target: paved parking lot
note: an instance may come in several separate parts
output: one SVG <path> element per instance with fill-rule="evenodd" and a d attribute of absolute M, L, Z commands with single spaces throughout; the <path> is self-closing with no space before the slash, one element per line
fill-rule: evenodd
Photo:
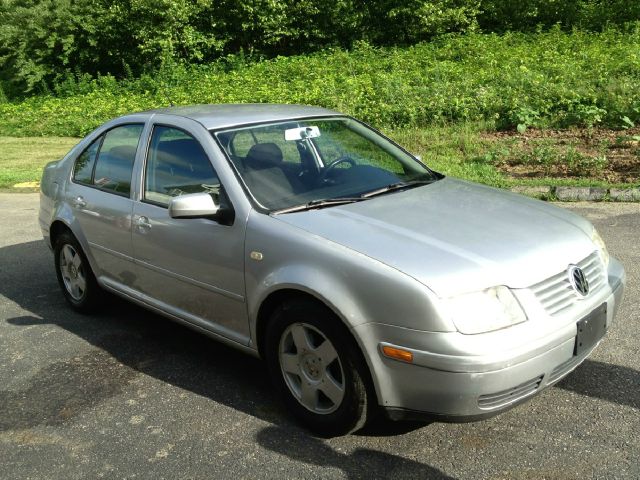
<path fill-rule="evenodd" d="M 30 194 L 0 194 L 0 479 L 161 478 L 447 478 L 606 479 L 640 477 L 640 309 L 639 294 L 640 240 L 640 204 L 564 204 L 595 222 L 611 251 L 626 265 L 629 287 L 616 323 L 593 356 L 566 379 L 530 401 L 496 418 L 473 424 L 394 424 L 381 422 L 365 433 L 327 440 L 315 438 L 296 426 L 273 395 L 262 363 L 125 302 L 113 299 L 101 314 L 88 318 L 71 312 L 58 291 L 51 254 L 40 238 L 37 222 L 38 196 Z"/>

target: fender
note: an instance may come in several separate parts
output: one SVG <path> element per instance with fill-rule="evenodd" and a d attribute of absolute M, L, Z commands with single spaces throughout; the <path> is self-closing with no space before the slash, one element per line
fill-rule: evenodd
<path fill-rule="evenodd" d="M 456 331 L 454 326 L 441 318 L 434 309 L 435 294 L 422 283 L 402 272 L 363 254 L 281 221 L 274 216 L 251 211 L 248 220 L 245 244 L 246 258 L 245 275 L 247 306 L 251 330 L 255 335 L 255 325 L 260 305 L 269 295 L 278 290 L 293 288 L 310 294 L 322 301 L 341 318 L 349 329 L 368 322 L 387 323 L 422 331 L 443 332 Z M 259 260 L 254 259 L 256 252 Z"/>
<path fill-rule="evenodd" d="M 313 296 L 333 311 L 350 331 L 363 352 L 368 350 L 354 328 L 369 323 L 392 324 L 416 330 L 443 332 L 455 331 L 455 327 L 442 319 L 434 310 L 433 293 L 424 285 L 406 274 L 365 255 L 281 221 L 277 217 L 251 211 L 248 220 L 245 243 L 245 277 L 247 308 L 252 345 L 256 350 L 260 341 L 258 323 L 258 314 L 263 303 L 273 294 L 279 291 L 294 290 Z M 379 390 L 375 370 L 369 366 L 377 393 Z"/>

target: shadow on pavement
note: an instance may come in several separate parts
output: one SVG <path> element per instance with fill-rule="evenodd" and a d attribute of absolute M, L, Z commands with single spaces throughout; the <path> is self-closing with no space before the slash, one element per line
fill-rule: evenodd
<path fill-rule="evenodd" d="M 406 478 L 449 479 L 453 478 L 435 468 L 413 460 L 404 458 L 396 455 L 360 447 L 351 453 L 343 453 L 334 449 L 325 443 L 312 437 L 292 434 L 292 432 L 276 426 L 263 428 L 257 435 L 257 442 L 264 448 L 297 461 L 324 468 L 335 468 L 343 472 L 348 479 L 399 478 Z"/>
<path fill-rule="evenodd" d="M 588 359 L 567 377 L 557 384 L 556 387 L 583 395 L 602 399 L 607 401 L 640 409 L 640 372 L 627 367 L 604 363 Z"/>
<path fill-rule="evenodd" d="M 224 345 L 114 296 L 109 296 L 103 311 L 90 316 L 79 315 L 65 303 L 56 280 L 52 255 L 42 240 L 0 248 L 0 270 L 4 279 L 0 284 L 0 294 L 19 305 L 31 314 L 6 320 L 12 326 L 55 325 L 85 340 L 97 349 L 44 367 L 31 377 L 29 386 L 19 392 L 0 390 L 0 430 L 29 427 L 41 424 L 56 425 L 120 392 L 132 378 L 142 373 L 216 401 L 272 423 L 288 421 L 271 389 L 263 362 Z M 34 336 L 29 342 L 42 342 L 44 335 L 33 330 L 22 334 Z"/>

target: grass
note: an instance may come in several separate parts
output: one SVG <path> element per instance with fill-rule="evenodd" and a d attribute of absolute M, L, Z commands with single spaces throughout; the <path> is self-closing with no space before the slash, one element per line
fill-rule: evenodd
<path fill-rule="evenodd" d="M 424 162 L 433 169 L 445 174 L 497 187 L 507 187 L 509 183 L 508 179 L 492 165 L 479 162 L 472 160 L 480 157 L 493 146 L 491 142 L 482 138 L 481 133 L 494 128 L 491 124 L 481 122 L 457 124 L 448 126 L 435 126 L 427 128 L 414 128 L 390 130 L 383 132 L 411 152 L 421 156 Z"/>
<path fill-rule="evenodd" d="M 616 130 L 592 128 L 553 130 L 528 130 L 524 133 L 497 131 L 492 123 L 478 122 L 435 127 L 391 130 L 386 133 L 411 151 L 422 155 L 429 166 L 446 174 L 498 187 L 529 186 L 576 186 L 627 187 L 640 185 L 640 128 L 636 127 L 625 130 Z"/>
<path fill-rule="evenodd" d="M 37 191 L 40 179 L 44 165 L 50 161 L 61 158 L 78 142 L 79 138 L 67 137 L 25 137 L 21 138 L 0 136 L 0 191 L 27 192 Z"/>
<path fill-rule="evenodd" d="M 634 131 L 624 132 L 601 130 L 530 131 L 525 135 L 497 132 L 492 122 L 470 122 L 458 124 L 407 128 L 387 129 L 383 132 L 412 152 L 421 156 L 430 167 L 445 174 L 501 188 L 525 185 L 621 187 L 640 184 L 640 138 Z M 62 157 L 79 139 L 71 137 L 25 137 L 21 138 L 0 136 L 0 190 L 16 192 L 37 191 L 43 166 L 48 162 Z M 632 172 L 621 181 L 623 177 L 607 174 L 616 171 L 613 162 Z"/>

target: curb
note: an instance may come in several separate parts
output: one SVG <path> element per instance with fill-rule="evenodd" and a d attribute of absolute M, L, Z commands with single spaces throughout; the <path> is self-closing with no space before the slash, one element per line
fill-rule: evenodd
<path fill-rule="evenodd" d="M 576 201 L 585 201 L 598 202 L 602 201 L 623 202 L 640 202 L 640 187 L 634 188 L 609 188 L 597 187 L 539 186 L 518 186 L 510 188 L 511 192 L 546 200 L 553 200 L 569 202 Z"/>

